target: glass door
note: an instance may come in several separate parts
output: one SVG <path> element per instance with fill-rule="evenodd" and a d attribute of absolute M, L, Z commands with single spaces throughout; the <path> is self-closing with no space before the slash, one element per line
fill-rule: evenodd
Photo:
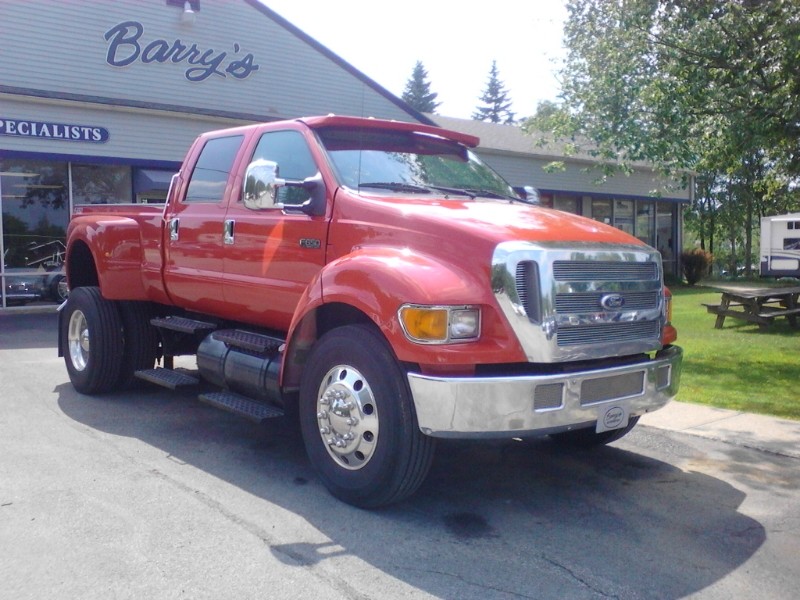
<path fill-rule="evenodd" d="M 64 269 L 66 227 L 69 219 L 68 171 L 66 163 L 29 160 L 0 159 L 0 248 L 3 258 L 0 268 L 0 298 L 4 307 L 34 303 L 50 303 L 62 301 L 66 296 Z"/>

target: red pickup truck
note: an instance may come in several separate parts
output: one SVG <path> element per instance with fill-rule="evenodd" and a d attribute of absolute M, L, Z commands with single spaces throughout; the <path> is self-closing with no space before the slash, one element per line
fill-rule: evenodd
<path fill-rule="evenodd" d="M 588 446 L 615 441 L 630 430 L 642 414 L 664 406 L 678 391 L 682 353 L 670 320 L 670 294 L 663 284 L 660 254 L 633 237 L 596 221 L 528 204 L 471 152 L 478 138 L 425 125 L 329 115 L 241 127 L 202 134 L 191 147 L 180 171 L 173 178 L 165 206 L 111 205 L 77 207 L 68 229 L 66 268 L 71 293 L 60 311 L 59 348 L 74 387 L 84 394 L 103 394 L 142 379 L 171 388 L 197 384 L 201 400 L 258 421 L 287 413 L 298 414 L 306 451 L 321 480 L 336 497 L 360 507 L 374 507 L 402 500 L 419 488 L 431 464 L 436 438 L 549 436 L 562 443 Z M 196 369 L 174 369 L 173 356 L 196 355 Z"/>

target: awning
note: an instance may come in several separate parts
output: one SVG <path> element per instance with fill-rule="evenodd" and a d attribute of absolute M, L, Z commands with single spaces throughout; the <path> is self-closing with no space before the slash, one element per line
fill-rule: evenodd
<path fill-rule="evenodd" d="M 172 177 L 175 171 L 166 170 L 148 169 L 136 169 L 134 176 L 134 188 L 137 194 L 139 193 L 157 190 L 167 191 Z"/>

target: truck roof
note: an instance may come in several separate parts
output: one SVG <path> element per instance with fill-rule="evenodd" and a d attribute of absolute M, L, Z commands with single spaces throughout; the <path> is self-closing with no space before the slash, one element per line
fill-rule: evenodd
<path fill-rule="evenodd" d="M 331 114 L 324 116 L 312 116 L 289 120 L 283 122 L 300 122 L 312 129 L 320 129 L 330 127 L 339 127 L 355 129 L 377 129 L 412 132 L 435 136 L 462 144 L 473 149 L 479 144 L 480 139 L 475 136 L 438 127 L 424 124 L 382 119 L 335 115 Z M 236 132 L 243 132 L 260 127 L 262 123 L 206 132 L 200 137 L 218 137 Z M 270 125 L 278 124 L 282 121 L 270 122 Z"/>
<path fill-rule="evenodd" d="M 422 133 L 436 136 L 458 142 L 469 147 L 476 147 L 479 143 L 479 138 L 475 136 L 442 128 L 437 126 L 391 120 L 333 115 L 306 117 L 297 119 L 313 129 L 328 127 L 338 127 L 384 129 Z"/>

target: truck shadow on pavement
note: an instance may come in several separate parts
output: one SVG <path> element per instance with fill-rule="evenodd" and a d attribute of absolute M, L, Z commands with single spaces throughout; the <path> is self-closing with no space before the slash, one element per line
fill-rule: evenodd
<path fill-rule="evenodd" d="M 377 511 L 361 511 L 333 499 L 318 481 L 306 459 L 298 427 L 282 418 L 260 427 L 195 402 L 193 394 L 169 394 L 157 389 L 123 393 L 101 398 L 81 396 L 67 383 L 56 387 L 59 406 L 68 417 L 94 431 L 137 439 L 165 453 L 164 460 L 183 462 L 247 492 L 264 504 L 265 511 L 238 516 L 234 521 L 262 539 L 272 557 L 291 566 L 326 568 L 325 562 L 352 555 L 406 585 L 443 598 L 653 597 L 678 599 L 708 587 L 744 564 L 767 538 L 762 524 L 737 511 L 746 496 L 727 482 L 696 471 L 686 471 L 620 445 L 587 452 L 565 449 L 547 440 L 438 443 L 437 456 L 428 479 L 418 493 L 401 504 Z M 267 502 L 299 515 L 331 541 L 288 543 L 270 533 Z M 143 471 L 173 482 L 169 464 L 161 467 L 151 459 L 140 459 Z M 678 456 L 691 456 L 693 450 L 672 437 L 667 442 Z M 631 448 L 653 432 L 631 432 Z M 208 506 L 224 504 L 224 498 L 212 497 Z M 115 444 L 113 436 L 98 436 L 106 443 Z M 192 493 L 178 480 L 176 488 Z"/>

